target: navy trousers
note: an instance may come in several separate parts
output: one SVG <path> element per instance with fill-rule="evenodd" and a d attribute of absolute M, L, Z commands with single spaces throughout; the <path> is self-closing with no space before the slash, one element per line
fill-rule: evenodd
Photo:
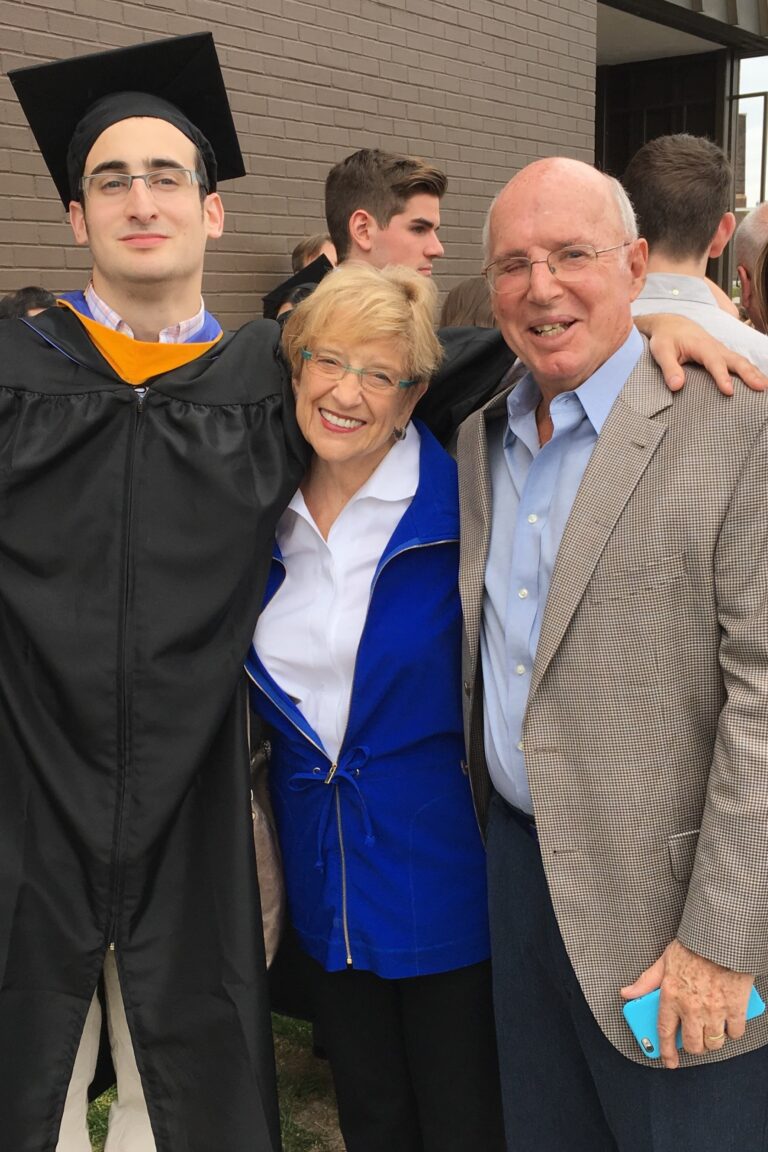
<path fill-rule="evenodd" d="M 596 1023 L 582 993 L 562 941 L 548 891 L 538 845 L 499 796 L 491 802 L 487 844 L 495 1010 L 507 1146 L 508 1152 L 768 1152 L 768 1047 L 718 1063 L 673 1070 L 645 1067 L 622 1056 L 607 1040 Z"/>

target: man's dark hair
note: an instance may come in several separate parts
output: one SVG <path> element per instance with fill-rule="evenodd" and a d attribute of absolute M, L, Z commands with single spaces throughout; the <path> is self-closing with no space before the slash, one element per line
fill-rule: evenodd
<path fill-rule="evenodd" d="M 36 286 L 27 286 L 3 297 L 0 301 L 0 319 L 17 318 L 26 316 L 30 310 L 45 309 L 54 306 L 56 302 L 55 296 L 44 288 Z"/>
<path fill-rule="evenodd" d="M 209 193 L 209 183 L 208 174 L 204 158 L 199 148 L 195 147 L 195 169 L 201 202 L 203 202 Z"/>
<path fill-rule="evenodd" d="M 349 219 L 356 210 L 363 209 L 373 217 L 381 228 L 386 228 L 393 216 L 404 211 L 407 201 L 414 195 L 423 193 L 442 198 L 447 186 L 447 178 L 442 171 L 419 158 L 385 152 L 377 149 L 362 149 L 335 165 L 327 176 L 325 190 L 325 206 L 327 226 L 340 262 L 347 258 L 350 248 Z"/>
<path fill-rule="evenodd" d="M 309 263 L 316 259 L 320 255 L 323 245 L 331 240 L 329 233 L 320 233 L 304 238 L 297 243 L 291 254 L 292 269 L 295 274 Z"/>
<path fill-rule="evenodd" d="M 708 139 L 687 134 L 676 134 L 656 138 L 642 146 L 629 163 L 622 181 L 635 209 L 640 235 L 646 238 L 651 252 L 660 251 L 676 260 L 703 256 L 708 250 L 722 217 L 731 207 L 732 170 L 725 153 Z"/>

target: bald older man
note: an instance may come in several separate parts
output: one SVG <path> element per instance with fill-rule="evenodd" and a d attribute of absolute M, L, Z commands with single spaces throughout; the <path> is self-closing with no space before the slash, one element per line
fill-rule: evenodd
<path fill-rule="evenodd" d="M 758 205 L 741 220 L 734 237 L 734 249 L 737 271 L 741 286 L 741 302 L 751 322 L 760 333 L 766 331 L 753 285 L 753 277 L 758 258 L 768 241 L 768 201 Z"/>
<path fill-rule="evenodd" d="M 740 387 L 728 402 L 697 369 L 682 393 L 670 393 L 631 319 L 631 303 L 643 285 L 647 256 L 629 202 L 617 182 L 574 160 L 550 159 L 533 163 L 509 182 L 490 209 L 486 266 L 498 326 L 530 370 L 515 389 L 495 398 L 463 425 L 459 440 L 465 652 L 465 702 L 471 778 L 480 819 L 486 824 L 496 1009 L 509 1152 L 756 1152 L 767 1147 L 768 1020 L 744 1021 L 754 978 L 768 971 L 768 530 L 763 504 L 768 478 L 768 402 Z M 660 1060 L 651 1061 L 636 1043 L 622 1016 L 622 1000 L 659 989 Z"/>

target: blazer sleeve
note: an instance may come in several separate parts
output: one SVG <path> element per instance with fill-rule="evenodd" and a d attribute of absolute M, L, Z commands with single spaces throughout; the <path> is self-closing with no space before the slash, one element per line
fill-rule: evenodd
<path fill-rule="evenodd" d="M 719 657 L 726 697 L 720 716 L 707 794 L 687 897 L 677 936 L 686 947 L 729 969 L 755 974 L 768 972 L 768 514 L 765 507 L 768 490 L 768 428 L 763 424 L 736 485 L 721 531 L 714 559 L 714 583 L 721 633 Z"/>

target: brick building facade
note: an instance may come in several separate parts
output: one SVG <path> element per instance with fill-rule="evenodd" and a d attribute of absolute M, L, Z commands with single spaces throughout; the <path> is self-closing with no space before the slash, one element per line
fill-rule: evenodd
<path fill-rule="evenodd" d="M 416 0 L 151 0 L 0 0 L 0 295 L 30 282 L 55 290 L 82 287 L 87 278 L 88 254 L 74 246 L 66 218 L 5 74 L 15 67 L 182 33 L 211 30 L 216 41 L 249 175 L 221 188 L 227 214 L 225 236 L 209 249 L 205 290 L 207 303 L 228 326 L 260 314 L 260 296 L 290 272 L 289 251 L 299 237 L 323 229 L 323 180 L 329 166 L 362 145 L 420 154 L 447 170 L 449 181 L 441 232 L 448 253 L 438 266 L 438 282 L 443 290 L 479 269 L 481 224 L 490 198 L 516 169 L 534 158 L 558 153 L 593 161 L 597 0 Z"/>

